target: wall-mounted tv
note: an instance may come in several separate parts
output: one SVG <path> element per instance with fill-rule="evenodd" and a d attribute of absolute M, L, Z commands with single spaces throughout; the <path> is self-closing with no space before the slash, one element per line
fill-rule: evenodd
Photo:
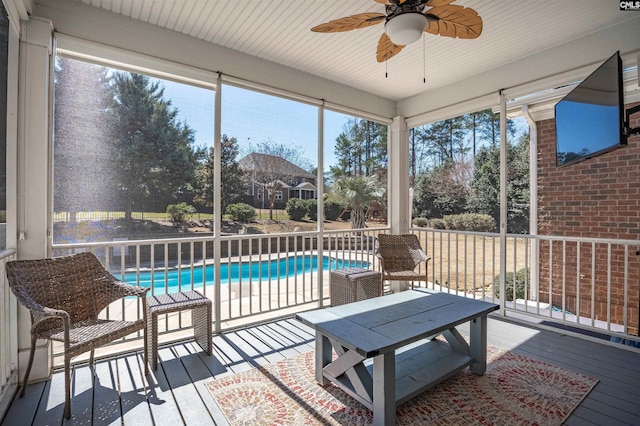
<path fill-rule="evenodd" d="M 601 154 L 627 144 L 627 140 L 624 130 L 624 111 L 622 77 L 622 61 L 618 51 L 569 92 L 555 107 L 556 135 L 556 166 L 562 166 L 581 161 Z"/>

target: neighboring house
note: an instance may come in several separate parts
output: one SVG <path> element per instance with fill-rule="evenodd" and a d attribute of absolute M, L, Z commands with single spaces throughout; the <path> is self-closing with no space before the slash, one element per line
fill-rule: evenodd
<path fill-rule="evenodd" d="M 244 202 L 258 208 L 269 208 L 271 197 L 275 195 L 275 208 L 284 208 L 288 200 L 292 198 L 315 199 L 317 195 L 316 176 L 279 156 L 259 153 L 251 153 L 239 161 L 239 166 L 245 173 L 246 188 Z"/>

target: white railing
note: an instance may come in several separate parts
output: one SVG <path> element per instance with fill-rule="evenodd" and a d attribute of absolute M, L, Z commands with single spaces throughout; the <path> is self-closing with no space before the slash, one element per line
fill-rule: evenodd
<path fill-rule="evenodd" d="M 8 250 L 0 252 L 0 340 L 0 401 L 5 397 L 8 386 L 17 383 L 16 379 L 17 367 L 17 302 L 10 289 L 6 277 L 5 264 L 14 259 L 15 250 Z"/>
<path fill-rule="evenodd" d="M 216 241 L 213 236 L 191 238 L 64 244 L 54 246 L 54 256 L 87 250 L 94 252 L 117 277 L 135 285 L 150 286 L 152 295 L 193 289 L 198 289 L 213 300 L 216 331 L 260 321 L 267 317 L 287 315 L 298 310 L 324 306 L 328 303 L 330 270 L 355 266 L 379 270 L 375 253 L 375 238 L 379 232 L 388 232 L 388 228 L 370 228 L 359 230 L 220 236 L 220 264 L 214 265 Z M 417 234 L 431 259 L 428 272 L 430 288 L 500 303 L 506 314 L 522 314 L 555 324 L 566 325 L 637 341 L 638 313 L 639 257 L 634 256 L 638 241 L 604 240 L 546 236 L 508 235 L 506 255 L 507 276 L 505 289 L 506 299 L 500 298 L 499 271 L 499 234 L 414 228 L 410 231 Z M 161 332 L 171 332 L 191 326 L 189 315 L 178 314 L 164 319 L 160 326 Z M 117 306 L 110 307 L 107 316 L 140 315 L 124 300 Z M 219 279 L 220 293 L 214 290 Z"/>
<path fill-rule="evenodd" d="M 640 257 L 636 254 L 640 241 L 568 237 L 516 235 L 511 234 L 506 237 L 506 263 L 505 298 L 500 298 L 500 251 L 498 234 L 414 228 L 428 254 L 432 257 L 429 267 L 430 287 L 499 303 L 507 314 L 523 314 L 551 324 L 568 326 L 601 334 L 601 337 L 638 341 L 640 277 Z"/>
<path fill-rule="evenodd" d="M 351 267 L 378 269 L 375 253 L 375 238 L 379 232 L 387 232 L 388 228 L 367 228 L 369 229 L 277 234 L 226 235 L 220 237 L 220 263 L 214 264 L 216 242 L 213 236 L 188 238 L 141 240 L 122 240 L 107 242 L 60 244 L 54 245 L 52 256 L 59 256 L 86 251 L 92 251 L 116 277 L 135 285 L 151 287 L 150 295 L 197 289 L 213 300 L 214 308 L 214 330 L 218 331 L 271 317 L 285 315 L 306 308 L 325 306 L 329 299 L 329 271 Z M 164 317 L 159 326 L 161 332 L 174 331 L 191 326 L 189 312 Z M 140 314 L 126 299 L 108 307 L 107 317 L 135 317 Z M 216 281 L 221 285 L 219 295 L 215 290 Z"/>

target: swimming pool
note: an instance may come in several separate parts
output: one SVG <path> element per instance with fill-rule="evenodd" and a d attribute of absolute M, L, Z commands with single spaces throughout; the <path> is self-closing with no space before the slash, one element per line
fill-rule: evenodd
<path fill-rule="evenodd" d="M 219 269 L 221 284 L 263 280 L 277 280 L 318 270 L 318 256 L 292 256 L 284 258 L 260 262 L 224 263 L 220 265 Z M 171 269 L 165 274 L 164 270 L 152 272 L 126 273 L 124 277 L 125 282 L 135 285 L 153 287 L 154 294 L 177 292 L 180 284 L 184 290 L 191 288 L 192 280 L 194 288 L 202 288 L 203 284 L 210 285 L 214 284 L 214 265 L 208 265 L 204 268 L 200 266 L 193 268 L 193 275 L 191 268 Z M 323 270 L 330 270 L 354 267 L 367 268 L 370 263 L 360 260 L 344 260 L 332 258 L 325 256 L 323 260 Z"/>

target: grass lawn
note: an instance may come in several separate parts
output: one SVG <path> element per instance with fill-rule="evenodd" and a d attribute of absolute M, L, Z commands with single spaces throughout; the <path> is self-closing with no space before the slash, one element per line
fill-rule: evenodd
<path fill-rule="evenodd" d="M 420 234 L 422 246 L 430 257 L 428 276 L 430 281 L 459 290 L 492 292 L 494 278 L 499 274 L 499 241 L 497 234 L 490 236 L 483 236 L 437 232 L 425 228 Z M 308 220 L 297 222 L 289 220 L 285 210 L 274 210 L 274 221 L 269 220 L 269 209 L 256 209 L 257 217 L 256 222 L 246 225 L 256 233 L 264 234 L 312 231 L 316 229 L 316 223 Z M 118 237 L 135 235 L 134 239 L 143 238 L 145 232 L 164 234 L 161 229 L 172 230 L 167 213 L 160 212 L 134 212 L 132 215 L 137 222 L 157 223 L 158 226 L 139 230 L 135 229 L 119 229 L 115 232 L 122 235 L 103 235 L 106 241 Z M 124 218 L 124 212 L 77 212 L 76 217 L 78 235 L 70 230 L 64 230 L 71 235 L 70 240 L 86 240 L 94 232 L 89 229 L 82 231 L 90 223 L 113 221 Z M 507 243 L 507 271 L 517 271 L 527 264 L 526 240 L 510 238 Z M 348 230 L 351 226 L 348 221 L 332 221 L 325 223 L 325 230 L 340 229 Z M 65 227 L 70 225 L 70 215 L 66 212 L 54 213 L 54 222 Z M 190 218 L 191 222 L 212 220 L 213 214 L 197 213 Z M 385 226 L 380 223 L 367 223 L 370 228 Z M 99 235 L 95 235 L 94 241 L 102 239 Z M 200 228 L 192 232 L 204 232 Z"/>

